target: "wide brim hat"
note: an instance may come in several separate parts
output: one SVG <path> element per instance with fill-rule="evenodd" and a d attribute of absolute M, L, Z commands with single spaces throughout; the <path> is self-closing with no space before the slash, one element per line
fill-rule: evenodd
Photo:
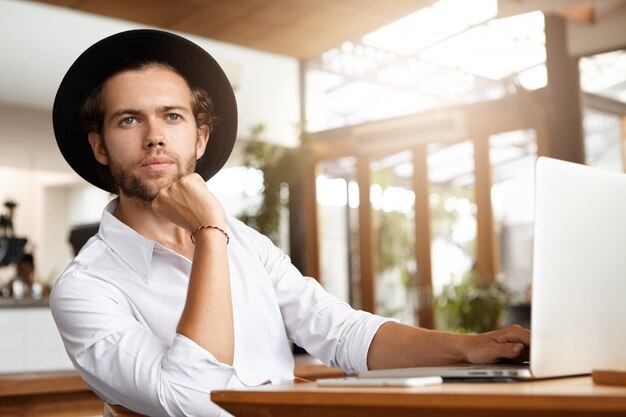
<path fill-rule="evenodd" d="M 83 178 L 90 183 L 106 191 L 116 192 L 99 174 L 100 165 L 94 156 L 81 120 L 80 111 L 81 105 L 88 95 L 109 77 L 124 68 L 137 62 L 152 60 L 167 63 L 180 72 L 192 86 L 201 88 L 209 94 L 213 103 L 213 113 L 219 118 L 211 134 L 204 155 L 197 161 L 196 170 L 206 181 L 217 173 L 225 164 L 233 149 L 237 132 L 237 109 L 235 96 L 229 80 L 215 59 L 201 47 L 189 40 L 169 32 L 149 29 L 139 29 L 122 32 L 106 38 L 96 43 L 82 53 L 71 66 L 62 81 L 56 95 L 53 108 L 53 125 L 57 143 L 64 157 L 71 167 Z"/>

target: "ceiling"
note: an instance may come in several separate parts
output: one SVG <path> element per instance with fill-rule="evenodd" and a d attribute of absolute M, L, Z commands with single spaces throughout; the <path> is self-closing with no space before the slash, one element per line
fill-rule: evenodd
<path fill-rule="evenodd" d="M 57 87 L 71 62 L 91 44 L 113 33 L 143 25 L 158 27 L 300 59 L 316 59 L 321 52 L 340 46 L 345 41 L 360 42 L 362 36 L 401 17 L 433 4 L 435 0 L 180 0 L 0 0 L 0 53 L 2 64 L 0 82 L 0 162 L 10 161 L 7 166 L 24 166 L 58 170 L 63 161 L 54 166 L 49 163 L 57 153 L 53 143 L 26 143 L 24 137 L 44 137 L 51 130 L 49 114 Z M 566 15 L 575 24 L 569 26 L 571 54 L 579 57 L 586 51 L 623 49 L 626 45 L 626 0 L 498 0 L 498 16 L 503 17 L 539 10 Z M 35 156 L 23 152 L 25 148 L 38 150 Z M 472 4 L 491 0 L 471 0 Z M 6 124 L 14 130 L 7 131 Z"/>
<path fill-rule="evenodd" d="M 43 0 L 39 2 L 67 7 L 85 12 L 107 16 L 192 34 L 256 49 L 303 59 L 312 57 L 347 40 L 354 39 L 430 4 L 433 0 L 403 0 L 383 1 L 361 0 L 153 0 Z"/>
<path fill-rule="evenodd" d="M 37 0 L 42 3 L 66 7 L 79 11 L 106 16 L 191 34 L 301 59 L 309 59 L 346 41 L 351 41 L 398 19 L 432 4 L 436 0 L 399 0 L 387 1 L 363 0 L 135 0 Z M 541 0 L 498 0 L 498 13 L 499 17 L 539 10 L 560 14 L 571 20 L 593 23 L 596 18 L 614 13 L 615 9 L 624 7 L 624 0 L 552 0 L 548 2 Z M 477 2 L 486 0 L 471 0 Z"/>
<path fill-rule="evenodd" d="M 399 0 L 385 1 L 363 0 L 133 0 L 0 0 L 0 53 L 3 63 L 0 81 L 0 104 L 49 111 L 58 85 L 70 63 L 91 44 L 117 31 L 144 26 L 158 27 L 244 47 L 309 61 L 317 60 L 322 52 L 341 46 L 345 42 L 360 43 L 364 35 L 402 17 L 432 5 L 436 0 Z M 589 51 L 622 49 L 626 44 L 626 0 L 497 0 L 499 18 L 539 10 L 566 15 L 570 21 L 568 42 L 572 56 L 580 56 Z M 455 1 L 473 5 L 496 0 L 446 0 L 448 7 L 456 8 Z"/>

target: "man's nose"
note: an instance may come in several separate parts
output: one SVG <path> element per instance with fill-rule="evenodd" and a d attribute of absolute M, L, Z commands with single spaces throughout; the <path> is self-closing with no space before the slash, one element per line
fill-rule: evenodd
<path fill-rule="evenodd" d="M 149 149 L 155 147 L 161 147 L 165 146 L 166 142 L 165 136 L 157 121 L 148 121 L 146 125 L 147 129 L 146 134 L 144 140 L 144 146 Z"/>

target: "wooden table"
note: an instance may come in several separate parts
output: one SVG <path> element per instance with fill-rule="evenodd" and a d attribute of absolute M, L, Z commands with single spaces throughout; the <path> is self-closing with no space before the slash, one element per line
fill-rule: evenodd
<path fill-rule="evenodd" d="M 535 417 L 580 416 L 626 416 L 626 387 L 618 387 L 595 385 L 589 376 L 529 382 L 499 383 L 445 383 L 441 385 L 415 388 L 395 388 L 391 387 L 369 388 L 361 387 L 321 388 L 312 383 L 278 386 L 266 386 L 233 390 L 214 391 L 210 397 L 213 401 L 237 417 L 272 417 L 293 416 L 304 417 L 323 416 L 327 417 L 364 416 L 527 416 Z"/>
<path fill-rule="evenodd" d="M 77 417 L 102 415 L 103 403 L 89 388 L 75 371 L 60 371 L 58 372 L 41 372 L 6 374 L 0 374 L 0 417 Z"/>

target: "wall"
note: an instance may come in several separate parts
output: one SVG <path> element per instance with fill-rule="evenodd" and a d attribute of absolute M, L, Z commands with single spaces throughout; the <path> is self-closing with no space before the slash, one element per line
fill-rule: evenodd
<path fill-rule="evenodd" d="M 56 89 L 69 66 L 80 53 L 94 42 L 116 32 L 145 26 L 125 21 L 101 17 L 41 3 L 0 0 L 0 54 L 3 64 L 0 80 L 0 211 L 6 198 L 19 202 L 14 226 L 18 234 L 28 237 L 35 250 L 38 276 L 41 280 L 51 282 L 72 257 L 67 238 L 71 226 L 98 221 L 109 196 L 89 185 L 71 171 L 58 150 L 52 129 L 51 110 Z M 239 142 L 227 166 L 239 164 L 241 140 L 248 137 L 252 126 L 261 122 L 267 125 L 263 139 L 288 145 L 296 143 L 299 113 L 298 62 L 294 59 L 193 36 L 185 35 L 210 52 L 221 64 L 235 88 L 239 112 Z M 0 283 L 13 273 L 11 268 L 0 268 Z"/>
<path fill-rule="evenodd" d="M 0 102 L 13 106 L 42 109 L 49 112 L 58 86 L 67 69 L 78 55 L 90 45 L 106 36 L 125 30 L 147 27 L 134 23 L 75 11 L 70 9 L 33 2 L 2 0 L 0 6 L 0 54 L 3 64 L 0 80 Z M 222 66 L 235 87 L 240 116 L 239 133 L 242 137 L 248 136 L 250 127 L 260 122 L 266 123 L 267 138 L 286 144 L 293 143 L 297 137 L 295 126 L 299 119 L 298 61 L 291 58 L 189 35 L 185 35 L 211 53 Z M 0 129 L 0 137 L 4 134 Z"/>

